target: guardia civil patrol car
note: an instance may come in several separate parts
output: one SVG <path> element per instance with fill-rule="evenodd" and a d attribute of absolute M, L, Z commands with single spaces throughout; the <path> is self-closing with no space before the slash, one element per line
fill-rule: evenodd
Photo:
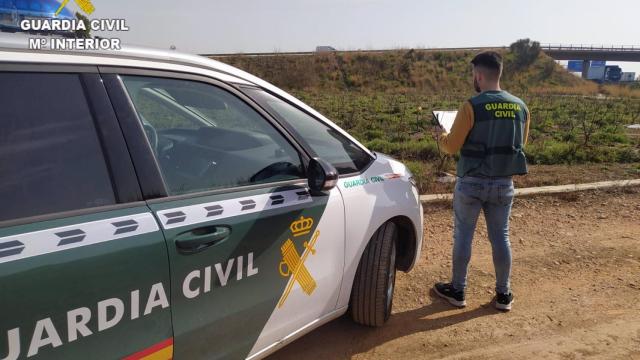
<path fill-rule="evenodd" d="M 0 45 L 0 359 L 169 359 L 262 358 L 300 336 L 348 312 L 357 323 L 380 327 L 391 313 L 396 270 L 409 271 L 419 257 L 423 231 L 422 209 L 412 175 L 402 163 L 371 151 L 312 108 L 269 83 L 230 66 L 201 57 L 161 51 L 131 48 L 111 53 L 30 51 L 17 45 Z"/>

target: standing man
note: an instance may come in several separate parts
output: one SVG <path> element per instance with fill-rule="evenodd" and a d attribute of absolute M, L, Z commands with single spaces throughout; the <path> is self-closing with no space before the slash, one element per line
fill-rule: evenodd
<path fill-rule="evenodd" d="M 490 50 L 479 54 L 472 60 L 474 87 L 479 94 L 462 104 L 449 134 L 444 132 L 439 139 L 440 148 L 450 154 L 460 153 L 457 171 L 458 180 L 455 189 L 453 204 L 455 218 L 452 279 L 451 283 L 437 283 L 434 287 L 435 292 L 456 307 L 466 307 L 465 294 L 468 266 L 471 255 L 472 241 L 479 213 L 483 209 L 492 250 L 496 279 L 496 309 L 510 311 L 513 301 L 513 295 L 510 288 L 511 265 L 512 261 L 509 237 L 509 219 L 514 193 L 512 175 L 527 174 L 526 158 L 523 150 L 528 134 L 530 115 L 524 101 L 500 89 L 500 79 L 503 67 L 501 55 Z"/>

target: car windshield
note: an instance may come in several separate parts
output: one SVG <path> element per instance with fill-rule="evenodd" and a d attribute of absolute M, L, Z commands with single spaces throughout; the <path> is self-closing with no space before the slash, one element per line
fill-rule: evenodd
<path fill-rule="evenodd" d="M 325 124 L 304 111 L 288 102 L 260 89 L 246 86 L 245 91 L 264 108 L 274 116 L 286 124 L 292 132 L 318 156 L 331 163 L 341 175 L 355 173 L 361 171 L 372 161 L 372 157 L 335 129 Z"/>

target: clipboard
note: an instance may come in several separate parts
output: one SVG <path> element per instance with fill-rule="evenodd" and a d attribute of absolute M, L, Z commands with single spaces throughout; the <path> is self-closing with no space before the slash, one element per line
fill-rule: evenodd
<path fill-rule="evenodd" d="M 455 119 L 457 115 L 458 111 L 432 111 L 433 116 L 434 124 L 438 125 L 444 129 L 448 133 L 450 133 L 452 127 Z"/>

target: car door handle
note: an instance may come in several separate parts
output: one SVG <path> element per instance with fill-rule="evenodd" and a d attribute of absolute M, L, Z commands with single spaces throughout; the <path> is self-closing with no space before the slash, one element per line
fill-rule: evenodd
<path fill-rule="evenodd" d="M 227 239 L 231 233 L 231 228 L 227 226 L 209 226 L 207 227 L 197 228 L 181 234 L 175 238 L 175 244 L 178 252 L 187 255 L 194 254 L 202 251 Z"/>

